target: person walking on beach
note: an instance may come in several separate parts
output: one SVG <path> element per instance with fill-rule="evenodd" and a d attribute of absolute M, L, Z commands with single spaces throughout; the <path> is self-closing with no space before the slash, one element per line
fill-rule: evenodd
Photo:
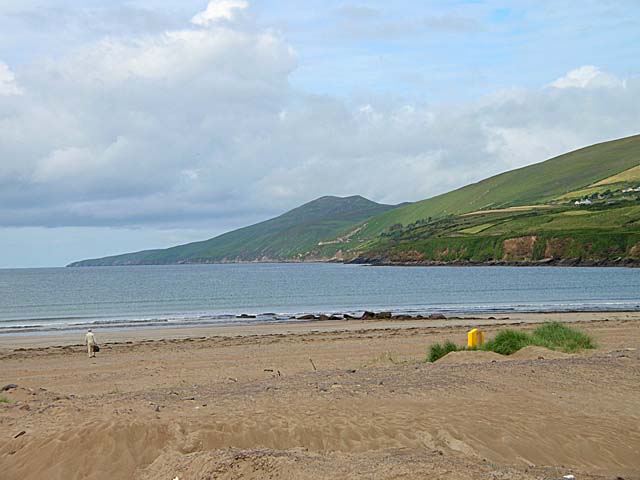
<path fill-rule="evenodd" d="M 91 329 L 88 329 L 87 333 L 85 337 L 85 342 L 87 346 L 89 358 L 91 358 L 95 357 L 96 345 L 97 345 L 95 336 Z"/>

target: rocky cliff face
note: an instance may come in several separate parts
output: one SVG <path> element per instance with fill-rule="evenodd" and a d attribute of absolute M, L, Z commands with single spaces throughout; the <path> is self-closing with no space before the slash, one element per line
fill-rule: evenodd
<path fill-rule="evenodd" d="M 521 236 L 509 238 L 489 237 L 480 242 L 454 238 L 448 246 L 446 239 L 437 239 L 438 247 L 434 248 L 429 241 L 423 242 L 418 248 L 404 249 L 400 246 L 380 252 L 370 252 L 364 253 L 348 261 L 354 263 L 397 265 L 545 265 L 572 266 L 640 266 L 640 239 L 637 234 L 608 236 L 604 241 L 598 234 L 576 236 L 566 235 L 553 236 L 535 235 Z"/>
<path fill-rule="evenodd" d="M 536 236 L 523 236 L 525 237 L 520 237 L 505 239 L 502 246 L 503 252 L 502 261 L 530 261 L 534 259 L 534 248 L 537 238 Z"/>

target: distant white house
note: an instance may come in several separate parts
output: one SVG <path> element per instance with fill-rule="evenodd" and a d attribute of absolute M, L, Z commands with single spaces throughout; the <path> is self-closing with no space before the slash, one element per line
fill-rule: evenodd
<path fill-rule="evenodd" d="M 639 187 L 623 189 L 622 192 L 623 193 L 636 192 L 640 192 L 640 186 L 637 186 Z"/>
<path fill-rule="evenodd" d="M 574 205 L 578 206 L 581 205 L 591 205 L 593 202 L 589 199 L 582 199 L 574 202 Z"/>

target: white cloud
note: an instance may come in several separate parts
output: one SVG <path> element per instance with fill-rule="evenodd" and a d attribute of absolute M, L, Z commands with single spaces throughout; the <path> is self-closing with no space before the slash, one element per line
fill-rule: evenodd
<path fill-rule="evenodd" d="M 65 77 L 65 81 L 109 88 L 129 82 L 150 81 L 162 81 L 165 85 L 189 82 L 213 82 L 207 87 L 213 89 L 216 83 L 230 81 L 237 87 L 248 84 L 252 86 L 271 80 L 274 74 L 281 75 L 273 69 L 282 68 L 285 74 L 294 67 L 294 51 L 271 32 L 251 34 L 224 28 L 203 30 L 180 30 L 142 37 L 127 41 L 109 38 L 81 49 L 57 65 L 50 65 L 50 69 Z M 258 68 L 263 68 L 262 75 L 256 75 Z"/>
<path fill-rule="evenodd" d="M 4 63 L 0 61 L 0 95 L 18 95 L 22 94 L 22 89 L 17 85 L 15 75 L 8 66 Z"/>
<path fill-rule="evenodd" d="M 503 91 L 474 103 L 451 105 L 424 105 L 386 98 L 371 98 L 364 94 L 354 103 L 327 96 L 312 95 L 292 89 L 288 79 L 298 66 L 293 48 L 275 31 L 222 22 L 205 29 L 193 27 L 125 38 L 111 37 L 85 45 L 71 54 L 22 66 L 18 72 L 21 95 L 0 95 L 0 226 L 143 225 L 147 228 L 198 227 L 205 225 L 239 225 L 280 212 L 318 196 L 360 194 L 389 203 L 422 199 L 505 170 L 535 162 L 574 148 L 640 131 L 640 81 L 636 78 L 621 80 L 597 69 L 577 74 L 570 72 L 565 78 L 583 78 L 584 87 L 611 77 L 608 88 L 547 88 Z M 18 87 L 11 72 L 10 85 Z"/>
<path fill-rule="evenodd" d="M 248 2 L 241 0 L 211 0 L 205 10 L 197 14 L 192 18 L 191 22 L 196 25 L 205 26 L 209 26 L 223 20 L 226 21 L 233 21 L 239 11 L 246 10 L 249 6 Z"/>
<path fill-rule="evenodd" d="M 611 87 L 618 87 L 623 85 L 623 82 L 613 75 L 602 71 L 599 68 L 592 65 L 586 65 L 569 72 L 564 76 L 551 83 L 551 86 L 559 89 L 568 88 L 588 88 Z"/>

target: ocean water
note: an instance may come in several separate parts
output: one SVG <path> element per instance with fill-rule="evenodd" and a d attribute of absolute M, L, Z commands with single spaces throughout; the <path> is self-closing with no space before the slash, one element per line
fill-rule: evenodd
<path fill-rule="evenodd" d="M 0 269 L 0 334 L 45 333 L 82 330 L 90 326 L 97 329 L 205 325 L 225 325 L 239 323 L 291 321 L 291 316 L 307 313 L 359 313 L 365 310 L 389 310 L 395 313 L 433 313 L 458 314 L 585 310 L 640 310 L 640 269 L 610 268 L 516 267 L 379 267 L 333 264 L 228 264 L 224 265 L 198 265 L 17 269 Z M 256 319 L 240 319 L 235 317 L 241 313 L 257 315 Z"/>

